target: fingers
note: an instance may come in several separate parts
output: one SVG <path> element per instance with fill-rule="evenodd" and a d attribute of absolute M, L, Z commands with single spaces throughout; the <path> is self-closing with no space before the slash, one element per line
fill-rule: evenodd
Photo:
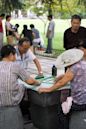
<path fill-rule="evenodd" d="M 51 92 L 50 89 L 51 88 L 39 88 L 38 91 L 40 93 L 47 93 Z"/>
<path fill-rule="evenodd" d="M 38 92 L 41 93 L 45 92 L 45 88 L 40 88 L 39 87 Z"/>
<path fill-rule="evenodd" d="M 41 82 L 37 81 L 35 82 L 35 86 L 40 86 L 41 84 Z"/>

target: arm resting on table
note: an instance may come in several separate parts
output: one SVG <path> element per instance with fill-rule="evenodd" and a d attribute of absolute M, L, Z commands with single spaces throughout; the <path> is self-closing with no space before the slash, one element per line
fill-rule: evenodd
<path fill-rule="evenodd" d="M 30 77 L 29 79 L 25 81 L 27 84 L 32 85 L 40 85 L 40 82 Z"/>
<path fill-rule="evenodd" d="M 45 92 L 51 92 L 64 86 L 70 81 L 74 78 L 74 73 L 73 75 L 72 70 L 71 72 L 69 68 L 65 74 L 62 79 L 55 83 L 52 87 L 48 88 L 39 88 L 38 92 L 40 93 Z"/>

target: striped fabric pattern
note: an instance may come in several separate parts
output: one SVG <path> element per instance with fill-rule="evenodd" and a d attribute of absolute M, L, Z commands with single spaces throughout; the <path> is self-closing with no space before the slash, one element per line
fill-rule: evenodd
<path fill-rule="evenodd" d="M 19 104 L 23 96 L 24 92 L 24 88 L 21 86 L 19 86 L 18 81 L 17 82 L 18 78 L 20 78 L 24 81 L 28 79 L 29 79 L 29 74 L 19 65 L 13 62 L 11 62 L 1 61 L 0 64 L 0 107 L 3 106 L 11 106 L 15 105 L 14 106 Z"/>

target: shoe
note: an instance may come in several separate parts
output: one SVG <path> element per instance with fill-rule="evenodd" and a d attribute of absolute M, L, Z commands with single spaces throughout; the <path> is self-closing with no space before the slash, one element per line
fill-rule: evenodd
<path fill-rule="evenodd" d="M 46 50 L 44 53 L 48 53 Z"/>
<path fill-rule="evenodd" d="M 50 54 L 52 54 L 52 52 L 46 51 L 45 52 L 45 53 Z"/>

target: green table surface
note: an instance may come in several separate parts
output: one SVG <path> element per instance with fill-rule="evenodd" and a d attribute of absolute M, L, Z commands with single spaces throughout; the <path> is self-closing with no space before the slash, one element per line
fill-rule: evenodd
<path fill-rule="evenodd" d="M 31 89 L 35 91 L 39 91 L 37 90 L 41 87 L 45 88 L 43 87 L 47 88 L 51 87 L 53 85 L 54 81 L 55 78 L 52 76 L 45 76 L 44 78 L 36 79 L 37 80 L 41 82 L 41 85 L 40 86 L 30 85 L 26 83 L 19 79 L 18 80 L 18 84 L 19 82 L 20 86 L 22 86 L 28 89 Z M 70 83 L 69 83 L 63 87 L 57 90 L 67 89 L 70 89 Z"/>

